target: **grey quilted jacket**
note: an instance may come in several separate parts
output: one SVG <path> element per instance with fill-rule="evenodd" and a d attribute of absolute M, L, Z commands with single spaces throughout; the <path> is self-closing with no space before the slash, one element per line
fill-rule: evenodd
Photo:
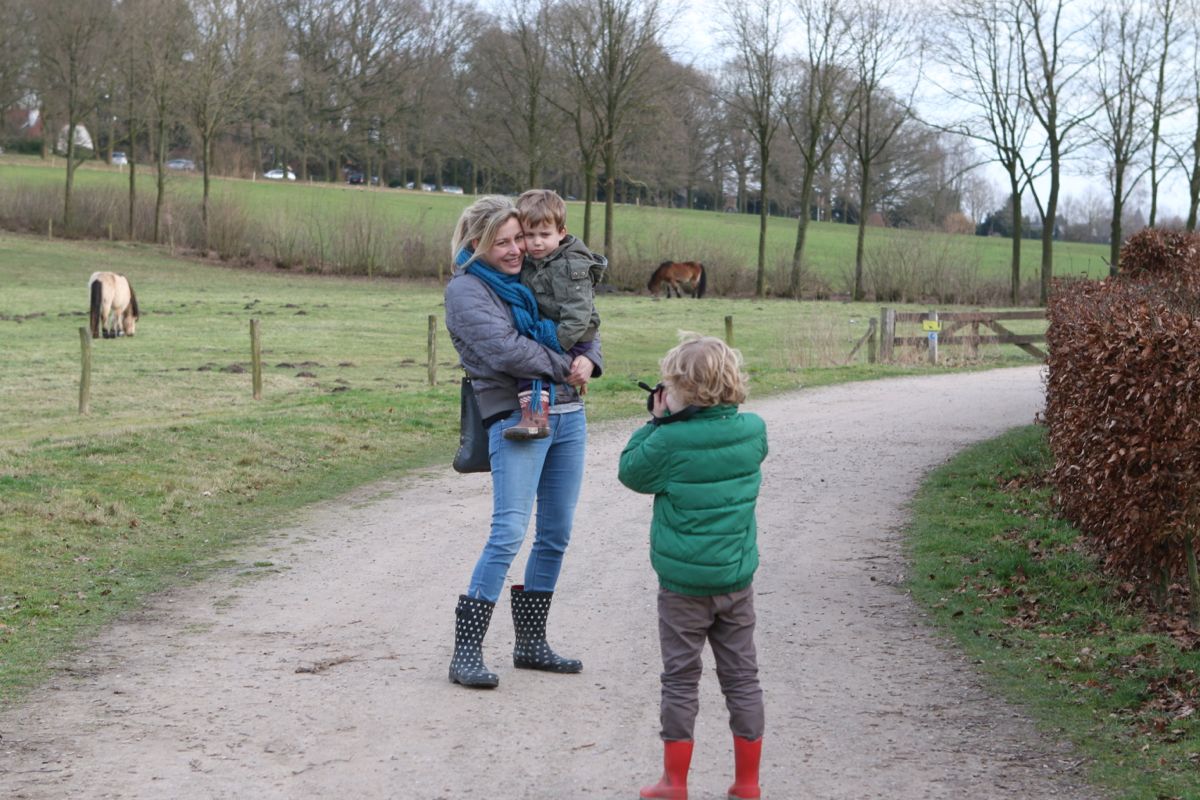
<path fill-rule="evenodd" d="M 509 305 L 501 299 L 481 280 L 464 272 L 456 272 L 448 282 L 445 292 L 446 326 L 464 367 L 472 379 L 481 414 L 486 419 L 518 408 L 517 379 L 542 379 L 555 383 L 556 403 L 578 402 L 580 398 L 576 389 L 564 382 L 570 371 L 571 357 L 556 352 L 517 332 Z M 598 377 L 602 371 L 601 349 L 598 341 L 592 359 L 596 366 L 592 377 Z"/>

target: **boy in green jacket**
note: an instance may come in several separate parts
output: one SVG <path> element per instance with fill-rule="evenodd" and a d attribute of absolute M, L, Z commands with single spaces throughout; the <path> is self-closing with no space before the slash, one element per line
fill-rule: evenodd
<path fill-rule="evenodd" d="M 635 491 L 655 495 L 650 535 L 651 563 L 659 578 L 658 613 L 662 659 L 661 736 L 664 742 L 664 773 L 659 783 L 642 789 L 640 797 L 686 800 L 704 643 L 711 644 L 734 738 L 735 780 L 727 796 L 733 800 L 760 798 L 758 775 L 765 718 L 753 634 L 756 620 L 752 582 L 758 563 L 755 510 L 767 445 L 765 424 L 758 415 L 737 411 L 747 395 L 747 379 L 741 370 L 741 355 L 716 337 L 690 337 L 668 352 L 661 362 L 662 383 L 653 391 L 650 403 L 652 419 L 632 435 L 619 460 L 619 481 Z"/>

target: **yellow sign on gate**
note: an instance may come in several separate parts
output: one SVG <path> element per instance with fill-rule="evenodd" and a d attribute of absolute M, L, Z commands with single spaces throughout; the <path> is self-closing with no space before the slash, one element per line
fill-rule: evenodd
<path fill-rule="evenodd" d="M 926 332 L 937 332 L 942 330 L 941 322 L 937 320 L 922 320 L 922 330 Z"/>

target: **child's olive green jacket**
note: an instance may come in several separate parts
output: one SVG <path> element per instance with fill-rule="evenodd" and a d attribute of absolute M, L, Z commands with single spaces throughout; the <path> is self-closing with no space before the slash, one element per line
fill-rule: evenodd
<path fill-rule="evenodd" d="M 568 234 L 557 249 L 540 261 L 526 256 L 520 279 L 535 295 L 541 315 L 557 322 L 556 331 L 560 344 L 565 352 L 579 342 L 593 341 L 601 321 L 594 305 L 593 287 L 600 281 L 607 266 L 606 258 L 592 253 L 577 237 Z"/>
<path fill-rule="evenodd" d="M 655 494 L 650 534 L 651 562 L 663 588 L 685 595 L 706 596 L 735 592 L 749 586 L 758 565 L 755 510 L 761 479 L 760 465 L 767 455 L 766 424 L 756 414 L 740 413 L 734 404 L 702 408 L 689 418 L 662 424 L 649 423 L 635 431 L 620 456 L 618 480 L 636 492 Z"/>

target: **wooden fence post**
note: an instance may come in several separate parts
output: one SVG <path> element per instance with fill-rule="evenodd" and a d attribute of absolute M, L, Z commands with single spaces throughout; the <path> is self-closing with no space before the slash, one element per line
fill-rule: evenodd
<path fill-rule="evenodd" d="M 250 325 L 252 368 L 252 382 L 253 400 L 262 400 L 262 369 L 260 323 L 260 319 L 250 319 Z"/>
<path fill-rule="evenodd" d="M 867 355 L 869 364 L 875 364 L 877 361 L 877 343 L 876 343 L 878 327 L 878 322 L 873 316 L 869 321 L 867 344 Z"/>
<path fill-rule="evenodd" d="M 48 238 L 51 239 L 53 238 L 53 220 L 51 217 L 48 221 Z"/>
<path fill-rule="evenodd" d="M 88 327 L 79 327 L 82 356 L 81 361 L 81 372 L 78 414 L 85 415 L 90 413 L 90 396 L 92 352 L 91 343 L 92 341 Z"/>
<path fill-rule="evenodd" d="M 428 315 L 428 322 L 427 344 L 428 358 L 428 381 L 430 386 L 436 385 L 437 359 L 437 319 L 436 315 Z"/>
<path fill-rule="evenodd" d="M 929 363 L 933 365 L 938 365 L 938 331 L 932 329 L 928 336 L 928 353 Z M 934 322 L 938 322 L 938 312 L 932 309 L 928 314 L 928 319 Z"/>
<path fill-rule="evenodd" d="M 893 352 L 895 335 L 896 317 L 895 308 L 881 308 L 879 360 L 884 363 L 890 362 L 893 358 Z"/>
<path fill-rule="evenodd" d="M 734 347 L 733 316 L 728 314 L 724 319 L 725 329 L 725 336 L 726 344 L 730 347 Z"/>

